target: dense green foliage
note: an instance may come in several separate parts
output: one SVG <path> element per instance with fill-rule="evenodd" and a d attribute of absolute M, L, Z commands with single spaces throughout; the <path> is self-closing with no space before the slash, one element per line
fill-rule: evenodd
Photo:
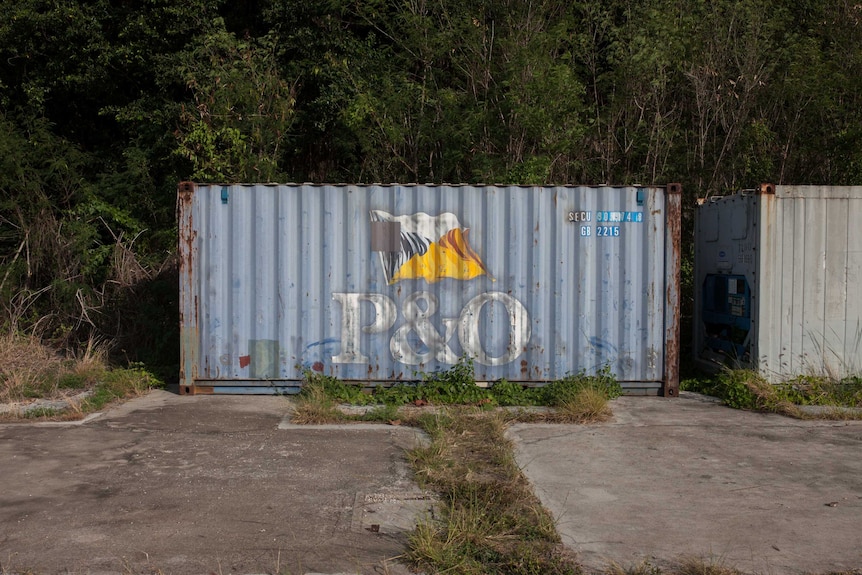
<path fill-rule="evenodd" d="M 806 0 L 789 4 L 775 0 L 497 1 L 426 2 L 257 0 L 238 4 L 215 0 L 66 0 L 0 0 L 0 322 L 15 330 L 37 330 L 42 336 L 67 346 L 93 334 L 116 342 L 118 354 L 165 366 L 176 361 L 175 194 L 177 181 L 381 181 L 623 184 L 682 182 L 688 208 L 698 195 L 771 183 L 862 184 L 862 7 L 843 0 Z"/>

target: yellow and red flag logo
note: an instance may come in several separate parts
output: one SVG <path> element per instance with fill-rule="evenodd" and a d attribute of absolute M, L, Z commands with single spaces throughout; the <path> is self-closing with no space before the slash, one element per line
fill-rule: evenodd
<path fill-rule="evenodd" d="M 372 230 L 372 250 L 379 252 L 386 281 L 390 285 L 402 280 L 413 279 L 422 279 L 431 284 L 446 278 L 467 280 L 484 275 L 490 276 L 480 257 L 469 245 L 468 236 L 469 230 L 462 227 L 455 214 L 447 212 L 434 217 L 422 212 L 410 215 L 394 216 L 382 210 L 372 210 L 371 214 Z"/>

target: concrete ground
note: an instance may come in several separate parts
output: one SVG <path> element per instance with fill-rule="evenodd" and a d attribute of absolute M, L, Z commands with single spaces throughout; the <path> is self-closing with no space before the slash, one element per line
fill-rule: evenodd
<path fill-rule="evenodd" d="M 81 424 L 0 424 L 0 573 L 159 573 L 166 574 L 291 573 L 407 573 L 406 568 L 392 560 L 405 551 L 406 533 L 433 504 L 411 481 L 403 450 L 423 439 L 415 429 L 389 426 L 338 426 L 300 427 L 289 424 L 287 402 L 281 398 L 253 396 L 181 396 L 157 391 Z M 795 575 L 862 568 L 862 422 L 810 422 L 728 409 L 698 396 L 684 394 L 680 399 L 629 397 L 613 401 L 614 419 L 591 426 L 517 425 L 510 429 L 519 462 L 542 500 L 557 519 L 563 540 L 591 570 L 604 568 L 610 560 L 628 568 L 645 560 L 663 568 L 683 556 L 696 556 L 754 573 Z"/>
<path fill-rule="evenodd" d="M 272 573 L 406 573 L 406 569 L 391 560 L 405 551 L 406 531 L 431 504 L 411 481 L 403 450 L 421 439 L 415 429 L 387 426 L 328 429 L 298 428 L 285 423 L 288 403 L 279 397 L 181 396 L 159 391 L 121 406 L 83 424 L 35 425 L 31 423 L 0 425 L 0 574 L 17 572 L 95 574 L 140 573 L 189 574 Z"/>
<path fill-rule="evenodd" d="M 566 545 L 578 553 L 585 565 L 598 570 L 612 561 L 626 568 L 647 561 L 662 568 L 689 556 L 755 573 L 770 574 L 824 573 L 862 568 L 862 422 L 801 421 L 779 416 L 731 410 L 700 396 L 683 393 L 680 399 L 626 397 L 613 401 L 614 419 L 606 423 L 591 426 L 517 425 L 510 430 L 519 464 L 533 484 L 538 496 L 558 521 L 558 529 Z"/>

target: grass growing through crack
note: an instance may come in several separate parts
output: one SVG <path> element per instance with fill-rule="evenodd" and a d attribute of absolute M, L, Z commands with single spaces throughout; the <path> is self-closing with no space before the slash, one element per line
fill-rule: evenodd
<path fill-rule="evenodd" d="M 621 394 L 620 387 L 607 368 L 594 375 L 574 374 L 541 388 L 529 388 L 503 380 L 486 389 L 475 385 L 472 362 L 464 359 L 447 371 L 425 375 L 419 384 L 376 388 L 372 394 L 324 375 L 308 372 L 302 391 L 295 400 L 292 422 L 308 424 L 364 420 L 416 425 L 426 430 L 432 442 L 408 453 L 418 483 L 441 494 L 440 517 L 423 520 L 410 535 L 408 559 L 416 567 L 427 572 L 475 574 L 498 573 L 523 574 L 580 574 L 580 566 L 560 543 L 553 519 L 533 494 L 531 488 L 515 462 L 511 443 L 505 436 L 505 425 L 514 420 L 570 422 L 596 422 L 611 416 L 608 400 Z M 338 409 L 339 403 L 377 406 L 363 415 L 349 416 Z M 489 409 L 496 406 L 541 405 L 553 408 L 543 413 Z M 417 409 L 430 404 L 437 410 Z"/>
<path fill-rule="evenodd" d="M 664 570 L 646 560 L 628 567 L 624 567 L 616 563 L 611 563 L 604 571 L 604 575 L 743 575 L 742 572 L 726 565 L 721 561 L 714 558 L 683 557 Z"/>
<path fill-rule="evenodd" d="M 726 564 L 721 558 L 713 557 L 683 556 L 663 568 L 657 566 L 646 560 L 630 566 L 624 567 L 616 563 L 612 563 L 602 571 L 602 575 L 746 575 L 746 573 Z M 842 571 L 832 571 L 822 575 L 862 575 L 862 570 L 857 569 Z"/>
<path fill-rule="evenodd" d="M 584 388 L 577 391 L 556 405 L 557 410 L 555 416 L 564 422 L 591 423 L 605 420 L 611 417 L 612 413 L 606 396 L 599 390 L 592 388 Z"/>
<path fill-rule="evenodd" d="M 295 401 L 294 412 L 291 417 L 291 422 L 299 424 L 318 424 L 336 422 L 346 419 L 345 415 L 337 409 L 336 401 L 328 391 L 324 382 L 312 380 L 305 384 Z"/>
<path fill-rule="evenodd" d="M 602 571 L 602 575 L 746 575 L 746 573 L 726 564 L 721 558 L 711 557 L 683 556 L 663 568 L 652 564 L 648 559 L 639 563 L 624 567 L 617 563 L 611 563 Z M 862 575 L 862 569 L 829 572 L 822 575 Z"/>
<path fill-rule="evenodd" d="M 401 383 L 388 387 L 380 386 L 368 391 L 357 384 L 344 383 L 333 377 L 307 370 L 302 391 L 297 398 L 293 420 L 297 423 L 321 423 L 329 421 L 361 420 L 368 421 L 389 421 L 401 418 L 404 414 L 399 406 L 450 405 L 469 405 L 488 410 L 501 406 L 550 407 L 550 411 L 541 413 L 522 411 L 517 415 L 521 420 L 581 423 L 600 421 L 611 416 L 608 401 L 622 394 L 622 389 L 607 366 L 595 374 L 580 373 L 568 375 L 545 386 L 531 387 L 501 379 L 486 388 L 476 386 L 472 359 L 462 359 L 448 370 L 424 374 L 419 383 Z M 379 407 L 361 416 L 346 416 L 337 409 L 338 404 Z"/>
<path fill-rule="evenodd" d="M 419 524 L 410 537 L 409 561 L 417 568 L 429 572 L 454 572 L 468 574 L 501 573 L 524 574 L 571 574 L 580 572 L 579 566 L 561 545 L 552 518 L 533 494 L 527 481 L 514 461 L 511 444 L 504 434 L 507 418 L 504 413 L 482 411 L 476 408 L 460 407 L 421 416 L 418 423 L 431 437 L 430 445 L 410 451 L 409 457 L 419 484 L 441 493 L 441 520 L 428 519 Z"/>

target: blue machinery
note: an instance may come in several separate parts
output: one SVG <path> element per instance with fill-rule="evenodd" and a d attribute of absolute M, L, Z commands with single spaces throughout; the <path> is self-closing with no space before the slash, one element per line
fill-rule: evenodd
<path fill-rule="evenodd" d="M 751 290 L 745 277 L 741 275 L 730 275 L 710 274 L 705 277 L 702 288 L 703 292 L 702 305 L 702 320 L 705 333 L 705 344 L 712 350 L 743 361 L 749 361 L 749 346 L 748 337 L 751 330 Z"/>

